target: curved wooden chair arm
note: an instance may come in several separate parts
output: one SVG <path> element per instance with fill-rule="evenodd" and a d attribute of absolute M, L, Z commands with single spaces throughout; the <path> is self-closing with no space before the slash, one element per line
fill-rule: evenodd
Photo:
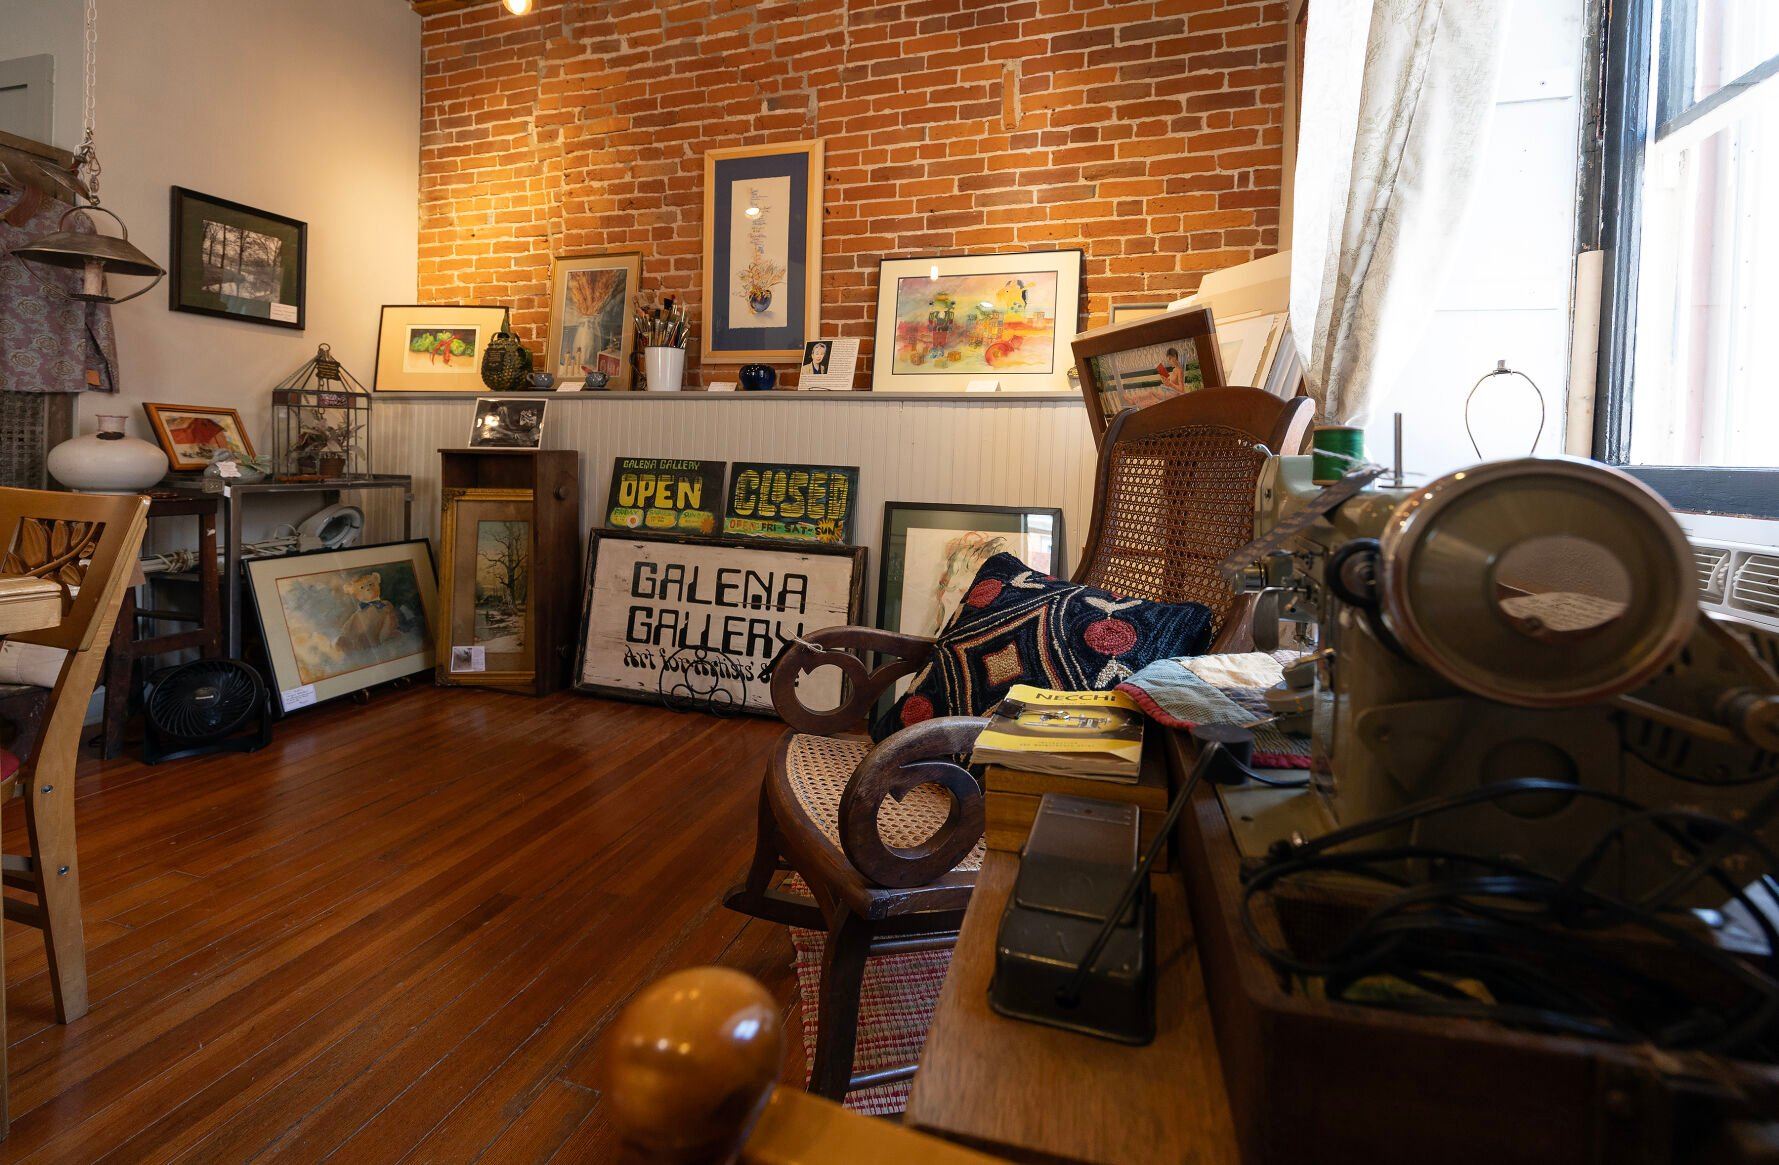
<path fill-rule="evenodd" d="M 985 717 L 939 717 L 904 728 L 874 747 L 859 764 L 843 792 L 839 808 L 839 827 L 843 852 L 858 871 L 876 884 L 894 889 L 925 886 L 952 869 L 977 844 L 985 829 L 984 795 L 977 780 L 956 758 L 968 755 L 978 734 L 990 723 Z M 920 784 L 938 784 L 952 799 L 945 823 L 916 848 L 898 848 L 885 843 L 878 828 L 878 811 L 887 796 L 900 800 Z"/>
<path fill-rule="evenodd" d="M 810 632 L 788 646 L 773 664 L 770 687 L 774 708 L 779 717 L 797 731 L 817 735 L 827 735 L 855 728 L 866 718 L 874 702 L 898 680 L 924 667 L 933 650 L 933 639 L 859 626 L 837 626 Z M 796 684 L 799 677 L 825 666 L 837 666 L 846 682 L 842 703 L 829 710 L 808 709 L 799 699 Z M 875 670 L 870 670 L 864 659 L 867 651 L 895 657 Z"/>

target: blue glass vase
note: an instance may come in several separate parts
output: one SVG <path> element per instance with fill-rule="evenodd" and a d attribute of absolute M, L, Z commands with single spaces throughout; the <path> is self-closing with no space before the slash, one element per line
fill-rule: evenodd
<path fill-rule="evenodd" d="M 777 374 L 773 367 L 763 364 L 749 364 L 741 367 L 738 372 L 738 382 L 742 390 L 755 391 L 764 391 L 771 390 L 776 386 Z"/>

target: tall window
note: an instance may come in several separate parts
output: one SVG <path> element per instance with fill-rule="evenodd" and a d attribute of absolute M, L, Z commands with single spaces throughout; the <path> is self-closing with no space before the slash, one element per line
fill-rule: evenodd
<path fill-rule="evenodd" d="M 1779 516 L 1779 348 L 1779 3 L 1774 0 L 1634 0 L 1618 6 L 1609 54 L 1606 230 L 1615 278 L 1607 293 L 1604 399 L 1597 452 L 1650 480 L 1679 507 Z"/>

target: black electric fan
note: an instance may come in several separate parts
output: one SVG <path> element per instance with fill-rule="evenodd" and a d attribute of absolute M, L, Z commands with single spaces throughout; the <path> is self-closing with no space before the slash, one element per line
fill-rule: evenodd
<path fill-rule="evenodd" d="M 241 661 L 229 659 L 203 659 L 163 669 L 150 677 L 146 685 L 144 759 L 147 764 L 220 752 L 252 752 L 271 742 L 273 716 L 269 692 L 256 669 Z"/>

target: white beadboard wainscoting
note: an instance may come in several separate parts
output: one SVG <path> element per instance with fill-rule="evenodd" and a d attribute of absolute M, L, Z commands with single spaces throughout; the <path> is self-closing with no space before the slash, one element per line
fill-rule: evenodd
<path fill-rule="evenodd" d="M 885 501 L 1062 507 L 1065 515 L 1069 568 L 1076 566 L 1089 521 L 1096 453 L 1082 401 L 1076 394 L 961 395 L 845 393 L 615 394 L 551 394 L 542 447 L 580 451 L 583 530 L 602 520 L 614 457 L 638 456 L 859 466 L 860 474 L 855 540 L 870 549 L 864 621 L 874 622 L 883 508 Z M 439 520 L 439 448 L 466 446 L 474 410 L 473 397 L 402 396 L 378 394 L 372 428 L 374 469 L 414 477 L 414 535 L 437 540 Z M 399 529 L 399 502 L 371 490 L 360 501 L 377 530 Z"/>

